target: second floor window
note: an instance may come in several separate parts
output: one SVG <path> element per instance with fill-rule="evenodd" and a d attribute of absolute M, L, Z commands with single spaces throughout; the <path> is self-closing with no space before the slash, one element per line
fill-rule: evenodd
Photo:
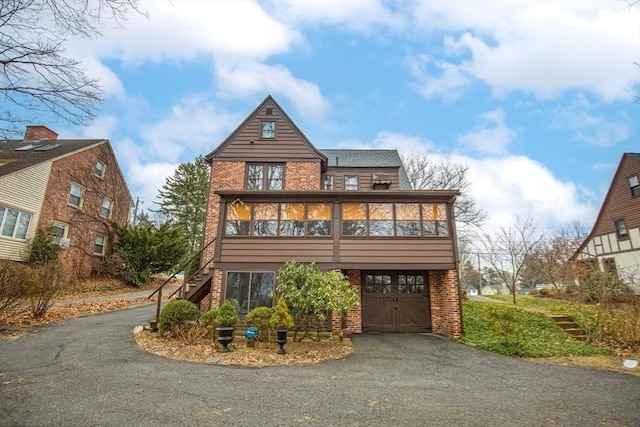
<path fill-rule="evenodd" d="M 326 190 L 333 190 L 334 188 L 334 181 L 333 183 L 334 178 L 332 175 L 328 175 L 324 177 L 323 185 L 323 189 Z"/>
<path fill-rule="evenodd" d="M 637 175 L 635 175 L 628 178 L 628 183 L 633 197 L 640 196 L 640 184 L 639 179 Z"/>
<path fill-rule="evenodd" d="M 246 181 L 246 189 L 251 190 L 282 190 L 284 187 L 284 164 L 247 164 Z"/>
<path fill-rule="evenodd" d="M 619 238 L 626 238 L 628 237 L 628 233 L 624 219 L 619 219 L 614 222 L 616 230 L 616 233 Z"/>
<path fill-rule="evenodd" d="M 83 186 L 72 182 L 71 185 L 68 203 L 69 204 L 76 207 L 81 208 L 83 200 L 85 189 Z"/>
<path fill-rule="evenodd" d="M 112 207 L 113 201 L 110 199 L 105 197 L 103 200 L 101 208 L 101 216 L 105 218 L 109 218 L 111 217 Z"/>
<path fill-rule="evenodd" d="M 347 190 L 354 191 L 358 190 L 358 176 L 345 176 L 344 179 L 344 189 Z"/>

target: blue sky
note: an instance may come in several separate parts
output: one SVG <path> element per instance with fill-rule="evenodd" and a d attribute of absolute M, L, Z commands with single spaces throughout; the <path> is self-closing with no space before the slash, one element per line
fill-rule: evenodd
<path fill-rule="evenodd" d="M 140 2 L 148 18 L 133 14 L 123 28 L 105 26 L 102 39 L 67 40 L 68 53 L 81 60 L 87 69 L 100 79 L 108 96 L 96 120 L 87 127 L 67 127 L 61 123 L 44 123 L 64 137 L 110 138 L 133 195 L 151 207 L 158 189 L 178 164 L 210 152 L 270 93 L 318 148 L 395 148 L 404 153 L 426 153 L 435 159 L 467 164 L 474 198 L 489 214 L 488 227 L 510 226 L 519 217 L 530 216 L 538 227 L 555 229 L 577 221 L 590 228 L 623 152 L 640 152 L 640 105 L 633 97 L 640 95 L 640 47 L 640 5 L 629 8 L 625 1 L 413 1 L 157 1 Z"/>

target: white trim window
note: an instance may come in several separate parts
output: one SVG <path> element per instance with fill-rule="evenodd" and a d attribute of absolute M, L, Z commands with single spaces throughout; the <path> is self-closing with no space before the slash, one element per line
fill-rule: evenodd
<path fill-rule="evenodd" d="M 111 218 L 113 202 L 111 198 L 105 197 L 102 202 L 101 209 L 101 216 L 105 218 Z"/>
<path fill-rule="evenodd" d="M 98 255 L 103 256 L 105 253 L 107 241 L 107 239 L 106 235 L 101 234 L 97 234 L 96 239 L 94 245 L 94 249 L 93 251 L 94 255 Z"/>
<path fill-rule="evenodd" d="M 54 221 L 51 226 L 51 234 L 55 243 L 61 245 L 59 246 L 67 247 L 69 242 L 68 237 L 69 225 L 65 223 L 57 221 Z"/>
<path fill-rule="evenodd" d="M 83 201 L 85 192 L 85 187 L 81 185 L 71 181 L 71 184 L 68 202 L 69 205 L 74 206 L 78 208 L 82 208 Z"/>
<path fill-rule="evenodd" d="M 6 237 L 22 240 L 25 240 L 27 235 L 32 215 L 32 214 L 9 208 L 0 206 L 0 235 Z"/>
<path fill-rule="evenodd" d="M 99 160 L 96 163 L 94 175 L 100 178 L 104 178 L 106 167 L 106 163 L 103 162 Z"/>

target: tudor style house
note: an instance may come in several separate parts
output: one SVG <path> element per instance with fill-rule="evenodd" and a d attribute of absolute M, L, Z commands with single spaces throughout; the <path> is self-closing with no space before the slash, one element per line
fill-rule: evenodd
<path fill-rule="evenodd" d="M 67 274 L 80 277 L 87 276 L 100 268 L 103 258 L 109 251 L 114 236 L 110 223 L 127 224 L 133 201 L 108 139 L 57 139 L 57 134 L 44 126 L 27 126 L 24 139 L 0 142 L 0 259 L 20 261 L 28 249 L 28 240 L 34 237 L 38 228 L 50 228 L 63 248 L 58 257 Z"/>
<path fill-rule="evenodd" d="M 587 269 L 598 268 L 603 271 L 613 273 L 633 287 L 635 293 L 640 293 L 640 153 L 624 153 L 619 164 L 594 225 L 590 233 L 571 259 L 581 264 Z"/>
<path fill-rule="evenodd" d="M 257 306 L 272 305 L 270 294 L 277 285 L 277 271 L 288 261 L 317 264 L 322 271 L 340 270 L 360 295 L 360 305 L 347 315 L 347 330 L 353 333 L 370 332 L 431 332 L 451 337 L 460 336 L 462 328 L 458 283 L 453 205 L 458 191 L 413 191 L 396 150 L 318 150 L 272 97 L 268 96 L 219 146 L 205 157 L 211 166 L 210 190 L 205 228 L 205 248 L 202 259 L 210 269 L 207 276 L 186 296 L 194 302 L 208 301 L 213 307 L 230 298 L 242 315 Z"/>

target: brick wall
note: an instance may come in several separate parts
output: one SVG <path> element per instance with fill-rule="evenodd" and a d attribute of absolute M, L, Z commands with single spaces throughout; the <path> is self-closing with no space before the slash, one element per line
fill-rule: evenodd
<path fill-rule="evenodd" d="M 362 293 L 361 286 L 361 274 L 360 270 L 347 270 L 345 275 L 350 284 L 356 289 L 358 296 L 358 306 L 355 308 L 347 312 L 345 331 L 347 334 L 358 333 L 362 333 L 362 312 L 361 297 Z M 335 334 L 340 332 L 341 328 L 341 317 L 335 312 L 332 317 L 332 333 Z"/>
<path fill-rule="evenodd" d="M 321 166 L 319 162 L 314 163 L 308 162 L 286 162 L 285 181 L 285 189 L 290 190 L 317 190 L 321 189 Z"/>
<path fill-rule="evenodd" d="M 213 193 L 217 190 L 239 190 L 244 188 L 245 166 L 245 162 L 228 162 L 216 161 L 211 164 L 209 195 L 205 223 L 204 244 L 208 243 L 216 236 L 218 229 L 218 221 L 220 210 L 220 197 Z M 203 263 L 213 258 L 215 248 L 215 244 L 208 247 L 203 253 Z"/>
<path fill-rule="evenodd" d="M 429 284 L 431 308 L 431 316 L 432 332 L 439 335 L 455 338 L 461 335 L 462 329 L 459 294 L 457 280 L 457 275 L 455 270 L 446 270 L 442 271 L 429 271 Z"/>
<path fill-rule="evenodd" d="M 111 150 L 106 143 L 54 161 L 49 179 L 38 227 L 50 227 L 55 220 L 68 224 L 68 236 L 71 245 L 60 253 L 60 260 L 67 274 L 79 277 L 85 277 L 98 270 L 102 267 L 103 256 L 93 255 L 97 233 L 107 236 L 107 247 L 105 253 L 109 253 L 111 245 L 115 238 L 110 222 L 114 221 L 120 224 L 127 224 L 132 201 Z M 68 204 L 71 181 L 86 187 L 81 209 Z M 100 214 L 103 200 L 106 196 L 112 200 L 112 209 L 111 218 L 103 218 Z M 106 164 L 105 174 L 102 178 L 95 176 L 95 167 L 98 159 Z"/>

